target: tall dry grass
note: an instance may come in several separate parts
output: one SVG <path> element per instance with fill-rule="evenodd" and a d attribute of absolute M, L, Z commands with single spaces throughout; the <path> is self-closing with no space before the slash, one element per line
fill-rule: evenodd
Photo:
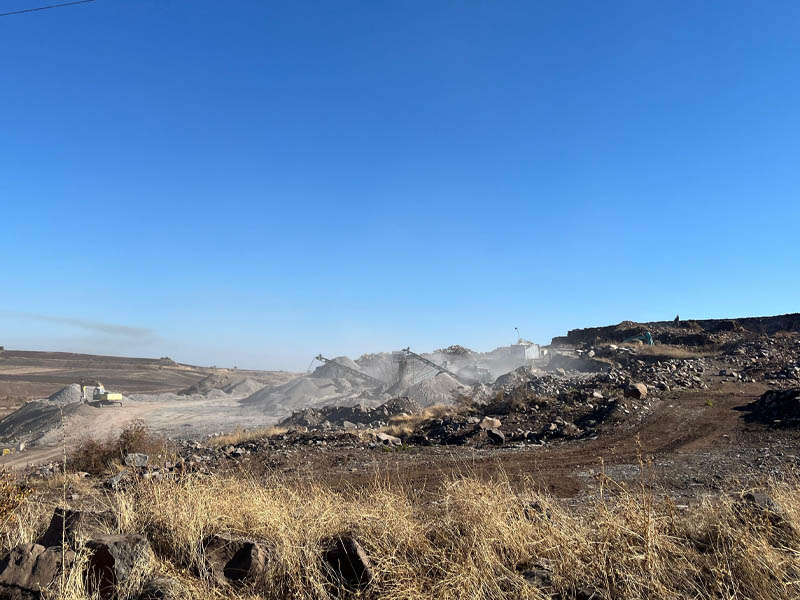
<path fill-rule="evenodd" d="M 363 597 L 391 600 L 431 598 L 449 600 L 465 598 L 500 599 L 577 598 L 582 591 L 595 591 L 613 600 L 688 599 L 794 600 L 800 597 L 800 483 L 773 483 L 768 490 L 774 506 L 768 511 L 726 495 L 705 500 L 682 512 L 669 499 L 656 498 L 647 485 L 625 487 L 603 478 L 601 492 L 577 509 L 570 509 L 531 487 L 513 487 L 505 480 L 452 479 L 434 493 L 390 487 L 380 482 L 366 488 L 337 492 L 321 484 L 287 485 L 278 480 L 188 476 L 177 481 L 141 482 L 127 492 L 97 497 L 118 515 L 117 531 L 146 534 L 158 557 L 139 577 L 140 586 L 155 573 L 173 576 L 183 598 L 278 598 L 327 599 L 327 580 L 319 559 L 324 540 L 349 533 L 359 540 L 373 563 L 375 578 Z M 269 548 L 270 559 L 264 579 L 243 590 L 215 588 L 192 575 L 202 563 L 200 541 L 207 535 L 222 532 L 259 539 Z M 47 522 L 33 497 L 16 509 L 37 526 L 10 537 L 30 541 Z M 82 598 L 79 585 L 62 597 L 72 600 Z M 137 597 L 136 585 L 119 595 L 122 600 Z M 535 571 L 548 576 L 534 583 L 525 578 Z"/>

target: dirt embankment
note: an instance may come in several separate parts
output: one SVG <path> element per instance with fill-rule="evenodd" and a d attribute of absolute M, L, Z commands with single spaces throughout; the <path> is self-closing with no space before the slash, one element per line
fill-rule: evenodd
<path fill-rule="evenodd" d="M 649 331 L 656 340 L 664 343 L 697 346 L 725 342 L 726 333 L 735 332 L 739 338 L 742 334 L 765 335 L 773 335 L 779 332 L 800 332 L 800 312 L 782 315 L 763 317 L 748 317 L 733 319 L 696 319 L 639 323 L 631 321 L 623 321 L 617 325 L 570 330 L 567 335 L 553 338 L 552 345 L 566 345 L 596 344 L 602 342 L 621 342 L 626 339 Z"/>

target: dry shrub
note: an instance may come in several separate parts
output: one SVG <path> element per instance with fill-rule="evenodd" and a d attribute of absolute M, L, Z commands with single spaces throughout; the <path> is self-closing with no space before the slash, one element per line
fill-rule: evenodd
<path fill-rule="evenodd" d="M 150 455 L 165 454 L 169 446 L 165 439 L 152 433 L 141 420 L 134 420 L 124 425 L 122 430 L 116 438 L 112 436 L 104 440 L 100 440 L 90 437 L 84 439 L 69 457 L 68 467 L 77 471 L 84 471 L 94 475 L 100 475 L 111 469 L 114 464 L 123 460 L 126 454 L 133 453 L 144 453 Z"/>

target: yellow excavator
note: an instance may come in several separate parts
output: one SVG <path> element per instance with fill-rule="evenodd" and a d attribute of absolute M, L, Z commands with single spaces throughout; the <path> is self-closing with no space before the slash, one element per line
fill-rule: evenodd
<path fill-rule="evenodd" d="M 122 406 L 122 394 L 117 392 L 111 392 L 106 390 L 104 386 L 100 381 L 91 379 L 82 379 L 80 383 L 82 400 L 85 402 L 91 401 L 87 395 L 87 388 L 91 387 L 95 388 L 92 393 L 91 402 L 96 403 L 98 407 L 115 405 Z"/>

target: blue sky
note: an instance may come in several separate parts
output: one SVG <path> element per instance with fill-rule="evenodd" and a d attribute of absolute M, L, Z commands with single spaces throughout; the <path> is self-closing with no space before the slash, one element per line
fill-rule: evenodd
<path fill-rule="evenodd" d="M 10 347 L 172 357 L 190 363 L 304 370 L 315 353 L 356 355 L 408 346 L 425 351 L 457 342 L 483 351 L 513 341 L 515 325 L 525 337 L 543 342 L 572 328 L 636 320 L 776 314 L 800 310 L 800 4 L 793 2 L 294 2 L 175 0 L 102 0 L 86 5 L 0 18 L 0 343 Z M 38 5 L 34 0 L 2 0 L 5 11 Z"/>

